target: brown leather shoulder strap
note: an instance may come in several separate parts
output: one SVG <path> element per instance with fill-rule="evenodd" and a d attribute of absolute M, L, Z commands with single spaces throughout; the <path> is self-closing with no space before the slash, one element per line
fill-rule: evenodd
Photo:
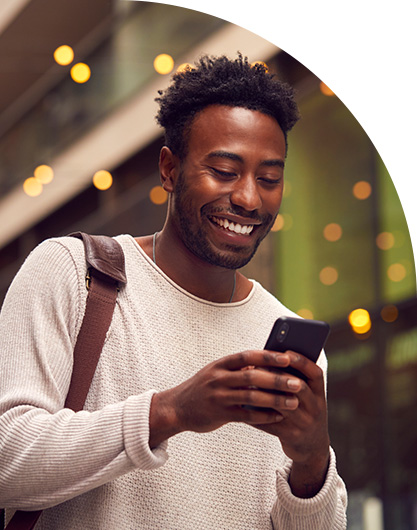
<path fill-rule="evenodd" d="M 126 283 L 125 264 L 123 251 L 120 245 L 113 239 L 107 236 L 98 236 L 77 232 L 69 235 L 82 239 L 85 249 L 86 261 L 88 265 L 87 282 L 88 293 L 85 312 L 74 350 L 74 359 L 72 376 L 69 389 L 65 403 L 65 407 L 77 411 L 82 410 L 90 387 L 112 318 L 117 298 L 118 287 L 120 283 Z M 14 515 L 5 530 L 32 530 L 43 511 L 24 512 L 19 510 Z"/>

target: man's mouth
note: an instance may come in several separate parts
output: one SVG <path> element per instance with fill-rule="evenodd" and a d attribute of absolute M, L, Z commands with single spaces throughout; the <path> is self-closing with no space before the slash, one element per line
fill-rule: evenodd
<path fill-rule="evenodd" d="M 209 216 L 210 220 L 226 230 L 233 232 L 237 234 L 248 235 L 253 231 L 254 225 L 248 224 L 249 225 L 244 224 L 234 223 L 225 218 L 221 218 L 213 216 Z"/>

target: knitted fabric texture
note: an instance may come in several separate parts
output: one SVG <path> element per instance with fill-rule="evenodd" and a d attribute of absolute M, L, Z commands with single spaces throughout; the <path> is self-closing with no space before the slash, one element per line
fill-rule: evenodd
<path fill-rule="evenodd" d="M 174 283 L 150 260 L 130 235 L 116 237 L 125 252 L 128 284 L 121 289 L 112 322 L 83 411 L 76 413 L 62 408 L 70 381 L 73 349 L 85 309 L 85 263 L 82 242 L 72 238 L 58 238 L 45 241 L 31 253 L 9 289 L 0 317 L 0 345 L 1 359 L 0 382 L 0 506 L 24 509 L 45 509 L 36 529 L 126 530 L 151 529 L 189 530 L 318 529 L 336 530 L 345 528 L 346 490 L 337 472 L 333 450 L 327 479 L 320 493 L 310 500 L 292 496 L 287 480 L 291 465 L 277 438 L 244 424 L 232 423 L 207 434 L 181 433 L 152 451 L 148 445 L 150 403 L 154 392 L 174 387 L 211 362 L 225 355 L 249 349 L 262 349 L 275 319 L 283 315 L 295 316 L 256 282 L 246 300 L 229 304 L 212 303 L 193 296 Z M 326 359 L 322 351 L 318 364 L 326 371 Z"/>

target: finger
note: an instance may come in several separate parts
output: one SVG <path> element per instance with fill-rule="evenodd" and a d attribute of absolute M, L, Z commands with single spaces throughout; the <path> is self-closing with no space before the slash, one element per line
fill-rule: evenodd
<path fill-rule="evenodd" d="M 323 379 L 323 372 L 321 368 L 314 362 L 309 359 L 305 356 L 293 351 L 289 350 L 285 352 L 289 357 L 290 361 L 289 366 L 305 376 L 306 379 L 310 381 L 317 381 L 321 382 Z"/>
<path fill-rule="evenodd" d="M 272 424 L 281 422 L 284 418 L 283 414 L 277 412 L 272 409 L 264 408 L 264 409 L 255 407 L 247 406 L 242 407 L 238 407 L 235 417 L 235 421 L 243 422 L 251 425 Z"/>
<path fill-rule="evenodd" d="M 263 408 L 271 409 L 277 412 L 293 411 L 297 409 L 299 405 L 299 399 L 294 395 L 275 392 L 266 392 L 256 389 L 244 389 L 229 393 L 225 399 L 229 405 L 238 405 L 246 407 Z"/>
<path fill-rule="evenodd" d="M 248 351 L 241 352 L 227 356 L 220 360 L 220 364 L 225 368 L 229 370 L 241 370 L 246 367 L 254 366 L 259 367 L 285 367 L 289 365 L 290 359 L 286 353 L 282 353 L 265 350 L 246 350 Z"/>
<path fill-rule="evenodd" d="M 268 370 L 262 369 L 257 369 L 247 370 L 243 369 L 239 371 L 225 372 L 223 381 L 224 385 L 230 388 L 255 388 L 281 392 L 296 393 L 300 391 L 304 383 L 298 378 L 294 377 L 283 370 L 276 369 Z"/>

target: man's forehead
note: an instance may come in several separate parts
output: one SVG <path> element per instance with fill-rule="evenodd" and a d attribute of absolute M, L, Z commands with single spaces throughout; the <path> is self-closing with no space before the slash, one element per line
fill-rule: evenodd
<path fill-rule="evenodd" d="M 277 121 L 271 116 L 262 112 L 242 107 L 233 107 L 222 105 L 212 105 L 205 108 L 196 115 L 189 129 L 188 139 L 188 147 L 193 150 L 204 151 L 217 154 L 226 158 L 239 155 L 231 146 L 248 145 L 262 144 L 274 151 L 280 151 L 280 157 L 272 156 L 276 158 L 285 157 L 285 136 Z"/>

